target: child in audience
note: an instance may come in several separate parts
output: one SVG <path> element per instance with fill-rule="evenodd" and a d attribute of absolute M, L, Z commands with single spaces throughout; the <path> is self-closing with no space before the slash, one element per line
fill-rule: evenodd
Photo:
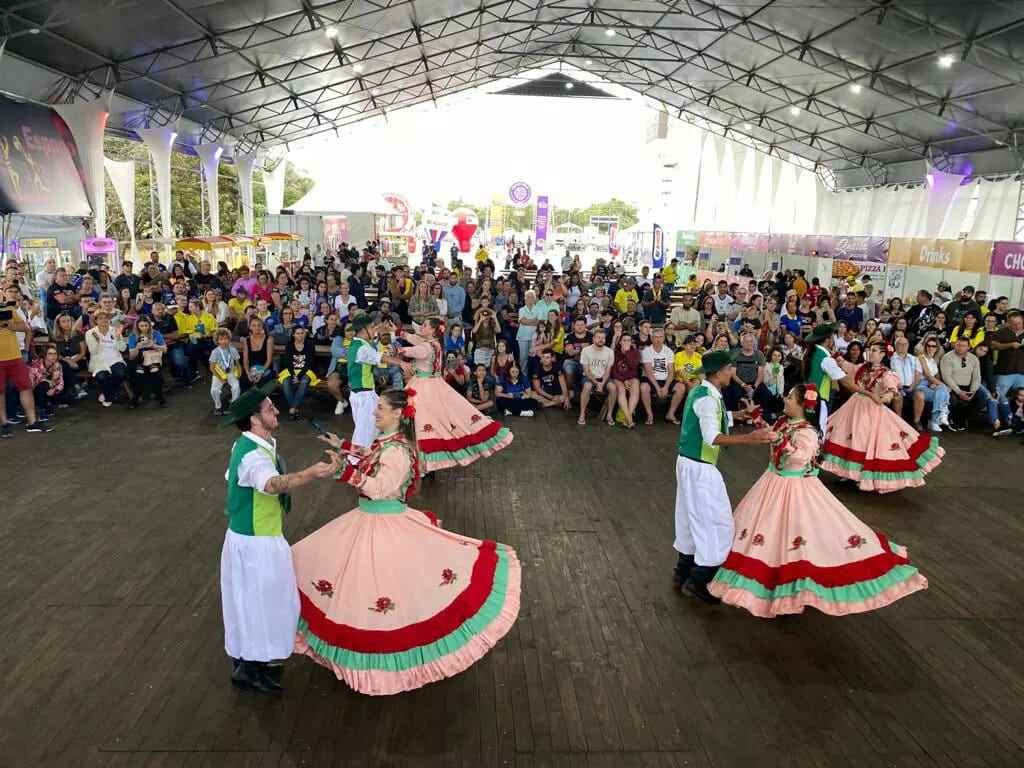
<path fill-rule="evenodd" d="M 211 382 L 211 394 L 214 404 L 214 415 L 222 415 L 223 411 L 222 398 L 222 391 L 225 384 L 230 388 L 231 394 L 230 403 L 240 396 L 240 356 L 238 350 L 231 345 L 231 333 L 225 329 L 218 329 L 215 334 L 216 346 L 210 355 L 209 366 L 212 373 Z"/>

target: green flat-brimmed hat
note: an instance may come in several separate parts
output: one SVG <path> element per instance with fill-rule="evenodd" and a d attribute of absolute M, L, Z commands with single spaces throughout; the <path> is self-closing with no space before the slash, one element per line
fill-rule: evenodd
<path fill-rule="evenodd" d="M 701 359 L 701 367 L 694 371 L 694 374 L 701 374 L 708 375 L 713 374 L 734 363 L 732 352 L 723 350 L 705 353 Z"/>
<path fill-rule="evenodd" d="M 353 329 L 357 333 L 373 324 L 373 319 L 371 315 L 367 314 L 362 314 L 350 320 L 350 324 Z"/>
<path fill-rule="evenodd" d="M 221 422 L 222 426 L 233 424 L 255 413 L 260 409 L 262 402 L 270 396 L 278 387 L 278 381 L 274 379 L 264 385 L 250 389 L 234 400 L 230 405 Z"/>
<path fill-rule="evenodd" d="M 816 326 L 811 331 L 803 340 L 809 343 L 816 343 L 834 335 L 836 328 L 835 324 L 828 323 Z"/>

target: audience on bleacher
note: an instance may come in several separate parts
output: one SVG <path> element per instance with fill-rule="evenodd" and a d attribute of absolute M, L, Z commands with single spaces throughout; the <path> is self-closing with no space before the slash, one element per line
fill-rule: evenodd
<path fill-rule="evenodd" d="M 9 263 L 4 270 L 0 330 L 0 387 L 4 438 L 12 435 L 11 424 L 27 423 L 28 431 L 47 432 L 55 413 L 94 393 L 104 409 L 120 402 L 136 407 L 151 398 L 164 407 L 168 375 L 183 389 L 208 376 L 214 413 L 220 413 L 245 389 L 279 379 L 282 405 L 298 420 L 309 398 L 328 397 L 339 416 L 346 408 L 349 320 L 361 313 L 372 312 L 386 332 L 378 340 L 394 351 L 401 345 L 400 326 L 432 319 L 445 320 L 443 377 L 480 410 L 524 417 L 551 406 L 575 411 L 580 426 L 595 409 L 605 423 L 633 428 L 639 411 L 650 426 L 658 413 L 674 424 L 686 393 L 699 381 L 700 356 L 709 349 L 732 350 L 737 373 L 723 394 L 731 409 L 746 403 L 760 405 L 767 419 L 780 413 L 783 394 L 802 379 L 805 334 L 821 323 L 836 323 L 835 347 L 847 365 L 862 365 L 864 346 L 878 341 L 887 347 L 886 364 L 901 382 L 892 406 L 918 428 L 961 430 L 980 422 L 997 435 L 1021 431 L 1024 420 L 1024 318 L 1008 301 L 965 285 L 954 298 L 947 283 L 918 293 L 912 305 L 895 296 L 881 306 L 868 279 L 825 286 L 795 270 L 767 274 L 757 281 L 700 280 L 676 259 L 667 268 L 629 276 L 603 258 L 585 273 L 577 257 L 561 259 L 562 275 L 546 260 L 539 268 L 523 250 L 508 249 L 508 274 L 500 274 L 484 249 L 470 268 L 456 258 L 449 266 L 433 251 L 420 267 L 390 266 L 375 242 L 359 251 L 345 244 L 316 265 L 309 259 L 272 270 L 211 264 L 179 251 L 169 265 L 152 252 L 138 274 L 128 261 L 113 280 L 105 267 L 83 265 L 73 273 L 47 261 L 31 288 L 22 264 Z M 381 387 L 400 387 L 409 374 L 398 365 L 381 365 L 377 374 Z"/>

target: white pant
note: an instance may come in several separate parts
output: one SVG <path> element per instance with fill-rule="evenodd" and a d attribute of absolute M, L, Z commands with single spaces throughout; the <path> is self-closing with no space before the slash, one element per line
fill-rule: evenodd
<path fill-rule="evenodd" d="M 225 385 L 229 385 L 231 392 L 231 400 L 232 402 L 240 396 L 240 383 L 238 377 L 232 373 L 228 373 L 226 382 L 215 375 L 212 376 L 211 387 L 211 394 L 215 407 L 219 408 L 222 407 L 221 399 L 222 389 Z"/>
<path fill-rule="evenodd" d="M 358 391 L 351 393 L 349 400 L 354 424 L 354 429 L 351 443 L 361 447 L 367 447 L 371 445 L 377 434 L 374 414 L 379 398 L 375 391 Z M 358 463 L 358 459 L 349 456 L 350 463 Z"/>
<path fill-rule="evenodd" d="M 680 456 L 676 463 L 677 489 L 675 505 L 675 538 L 674 547 L 679 553 L 695 556 L 695 563 L 700 566 L 718 566 L 724 562 L 730 550 L 734 534 L 733 513 L 722 476 L 714 465 L 691 460 Z"/>
<path fill-rule="evenodd" d="M 282 536 L 247 536 L 227 530 L 221 556 L 221 591 L 226 653 L 233 658 L 264 662 L 288 658 L 292 652 L 300 608 L 291 548 Z"/>

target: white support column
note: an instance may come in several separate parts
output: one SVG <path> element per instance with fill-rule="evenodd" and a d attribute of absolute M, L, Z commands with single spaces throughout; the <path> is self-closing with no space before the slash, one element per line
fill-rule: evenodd
<path fill-rule="evenodd" d="M 135 175 L 136 171 L 135 162 L 131 160 L 117 161 L 105 158 L 104 163 L 125 218 L 130 237 L 130 244 L 133 261 L 136 257 L 135 206 Z"/>
<path fill-rule="evenodd" d="M 171 219 L 171 184 L 170 163 L 173 144 L 177 136 L 178 125 L 174 124 L 135 129 L 137 133 L 150 152 L 156 177 L 162 237 L 171 240 L 175 235 Z"/>
<path fill-rule="evenodd" d="M 54 110 L 58 113 L 67 125 L 77 146 L 80 161 L 85 180 L 85 191 L 94 214 L 94 233 L 96 237 L 106 237 L 106 211 L 104 185 L 104 134 L 109 114 L 111 93 L 91 102 L 53 105 Z"/>
<path fill-rule="evenodd" d="M 254 234 L 253 180 L 253 173 L 255 168 L 262 160 L 259 151 L 247 154 L 236 155 L 235 160 L 238 176 L 244 227 L 244 234 L 249 235 Z"/>
<path fill-rule="evenodd" d="M 219 204 L 219 188 L 218 173 L 220 160 L 224 150 L 223 146 L 211 143 L 196 145 L 195 150 L 200 160 L 203 176 L 205 180 L 207 207 L 209 209 L 210 235 L 217 236 L 221 235 Z"/>
<path fill-rule="evenodd" d="M 266 194 L 266 203 L 267 213 L 273 215 L 279 214 L 283 208 L 287 154 L 280 159 L 278 164 L 272 171 L 264 173 L 264 178 Z"/>

